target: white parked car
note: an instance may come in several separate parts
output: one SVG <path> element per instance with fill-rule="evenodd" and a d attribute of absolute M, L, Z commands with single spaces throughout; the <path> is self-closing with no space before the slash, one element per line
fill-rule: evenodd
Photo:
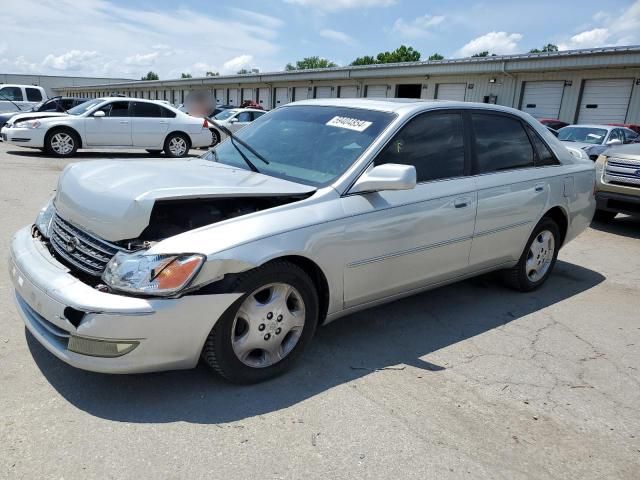
<path fill-rule="evenodd" d="M 0 84 L 0 112 L 26 111 L 31 110 L 34 106 L 48 98 L 47 94 L 43 88 L 39 86 L 11 84 Z"/>
<path fill-rule="evenodd" d="M 168 105 L 152 100 L 116 97 L 91 100 L 69 110 L 65 113 L 37 114 L 20 114 L 13 117 L 0 131 L 3 141 L 24 147 L 39 148 L 52 155 L 60 157 L 68 157 L 74 155 L 78 149 L 105 148 L 138 148 L 145 149 L 154 155 L 164 151 L 168 157 L 182 157 L 188 154 L 190 148 L 206 147 L 211 143 L 208 121 L 189 116 Z"/>
<path fill-rule="evenodd" d="M 236 132 L 252 122 L 266 113 L 265 111 L 256 109 L 246 108 L 234 108 L 221 111 L 209 121 L 213 124 L 210 128 L 211 134 L 211 146 L 216 145 L 227 138 L 224 127 L 232 132 Z M 221 126 L 224 128 L 216 128 L 216 126 Z"/>
<path fill-rule="evenodd" d="M 530 291 L 542 286 L 552 273 L 559 250 L 589 226 L 595 210 L 593 161 L 575 159 L 553 135 L 529 115 L 507 107 L 459 102 L 355 99 L 328 99 L 297 102 L 271 111 L 198 159 L 170 161 L 98 161 L 74 163 L 62 172 L 54 199 L 43 208 L 34 225 L 26 226 L 12 238 L 9 269 L 20 314 L 34 337 L 58 358 L 77 367 L 100 372 L 125 373 L 194 367 L 201 358 L 214 370 L 233 382 L 258 382 L 289 369 L 311 341 L 317 326 L 356 311 L 493 270 L 502 270 L 507 283 L 517 290 Z"/>
<path fill-rule="evenodd" d="M 558 130 L 558 139 L 566 144 L 567 147 L 579 148 L 584 150 L 596 146 L 613 146 L 631 143 L 638 137 L 637 133 L 630 129 L 625 127 L 606 125 L 595 125 L 579 124 L 564 127 Z"/>

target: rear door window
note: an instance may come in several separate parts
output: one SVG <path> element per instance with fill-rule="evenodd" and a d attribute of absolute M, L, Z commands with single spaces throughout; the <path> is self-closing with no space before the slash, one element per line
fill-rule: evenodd
<path fill-rule="evenodd" d="M 134 102 L 133 115 L 134 117 L 157 118 L 162 118 L 162 108 L 158 104 L 143 102 Z"/>
<path fill-rule="evenodd" d="M 31 102 L 39 102 L 43 100 L 42 95 L 40 90 L 35 88 L 26 87 L 25 90 L 26 90 L 27 100 Z"/>
<path fill-rule="evenodd" d="M 476 173 L 489 173 L 513 169 L 534 167 L 534 149 L 522 124 L 517 118 L 499 114 L 480 113 L 472 112 L 471 117 L 475 140 Z"/>

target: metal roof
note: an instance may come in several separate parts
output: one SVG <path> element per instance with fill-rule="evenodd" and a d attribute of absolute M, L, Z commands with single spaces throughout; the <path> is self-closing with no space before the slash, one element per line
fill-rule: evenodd
<path fill-rule="evenodd" d="M 347 66 L 316 69 L 267 72 L 181 79 L 138 81 L 77 86 L 72 88 L 83 89 L 106 87 L 137 87 L 154 88 L 170 86 L 197 86 L 223 84 L 231 84 L 266 83 L 285 80 L 296 81 L 352 79 L 398 76 L 405 76 L 468 73 L 490 73 L 541 70 L 591 68 L 620 65 L 640 67 L 640 45 L 581 49 L 553 52 L 531 53 L 450 59 L 354 66 Z"/>

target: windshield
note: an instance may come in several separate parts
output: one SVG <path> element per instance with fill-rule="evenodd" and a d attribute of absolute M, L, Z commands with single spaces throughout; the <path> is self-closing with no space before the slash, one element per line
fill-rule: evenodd
<path fill-rule="evenodd" d="M 68 110 L 67 109 L 67 113 L 73 115 L 80 115 L 86 112 L 92 108 L 104 102 L 106 99 L 95 99 L 93 100 L 87 101 L 76 106 Z"/>
<path fill-rule="evenodd" d="M 235 114 L 237 110 L 223 110 L 223 111 L 214 116 L 213 118 L 217 120 L 225 120 L 229 118 Z"/>
<path fill-rule="evenodd" d="M 587 143 L 597 145 L 602 144 L 608 132 L 607 129 L 587 127 L 565 127 L 560 129 L 558 135 L 558 139 L 562 141 L 567 141 Z"/>
<path fill-rule="evenodd" d="M 236 144 L 250 160 L 257 165 L 261 173 L 313 186 L 322 186 L 330 183 L 345 172 L 390 123 L 395 118 L 394 114 L 361 109 L 321 106 L 291 106 L 275 110 L 264 115 L 239 131 L 236 136 L 251 146 L 270 163 L 266 165 L 242 145 Z M 206 159 L 246 169 L 250 168 L 230 141 L 226 140 L 204 156 Z"/>

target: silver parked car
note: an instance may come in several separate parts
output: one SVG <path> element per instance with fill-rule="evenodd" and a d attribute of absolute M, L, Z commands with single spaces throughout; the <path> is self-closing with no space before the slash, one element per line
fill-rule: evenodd
<path fill-rule="evenodd" d="M 194 367 L 200 358 L 226 379 L 236 382 L 258 382 L 289 369 L 310 342 L 318 325 L 368 307 L 493 270 L 503 270 L 508 284 L 524 292 L 541 286 L 552 272 L 560 248 L 589 226 L 595 209 L 593 161 L 573 157 L 547 129 L 528 115 L 512 109 L 489 105 L 453 102 L 334 99 L 304 101 L 281 107 L 259 118 L 202 157 L 188 160 L 83 162 L 70 165 L 62 172 L 55 197 L 41 212 L 34 225 L 20 230 L 12 240 L 10 267 L 18 309 L 32 335 L 57 357 L 77 367 L 100 372 L 125 373 Z"/>

